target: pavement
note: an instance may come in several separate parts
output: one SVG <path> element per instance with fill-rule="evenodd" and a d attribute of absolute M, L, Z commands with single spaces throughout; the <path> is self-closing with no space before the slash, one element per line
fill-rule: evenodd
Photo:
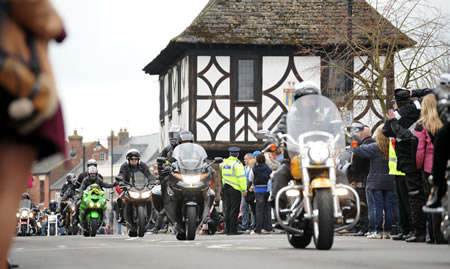
<path fill-rule="evenodd" d="M 313 242 L 305 249 L 295 249 L 291 247 L 285 234 L 253 235 L 236 235 L 232 236 L 222 235 L 197 235 L 194 241 L 179 241 L 171 234 L 148 234 L 141 238 L 132 238 L 122 235 L 98 235 L 92 238 L 86 238 L 82 236 L 34 237 L 16 237 L 10 251 L 10 257 L 14 263 L 20 265 L 19 269 L 30 268 L 180 268 L 212 269 L 227 268 L 254 268 L 261 269 L 268 268 L 272 269 L 285 268 L 366 268 L 427 268 L 450 268 L 450 247 L 446 245 L 430 245 L 423 243 L 409 243 L 384 239 L 379 240 L 375 239 L 371 240 L 362 237 L 336 236 L 331 250 L 316 250 Z"/>

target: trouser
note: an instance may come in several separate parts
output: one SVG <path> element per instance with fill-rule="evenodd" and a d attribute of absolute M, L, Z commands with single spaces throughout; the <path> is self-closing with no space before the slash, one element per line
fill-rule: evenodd
<path fill-rule="evenodd" d="M 375 232 L 376 224 L 376 210 L 374 194 L 372 189 L 367 189 L 366 187 L 365 191 L 366 195 L 368 219 L 368 232 Z"/>
<path fill-rule="evenodd" d="M 395 176 L 396 189 L 397 193 L 398 202 L 399 216 L 399 225 L 403 234 L 407 234 L 411 231 L 412 227 L 411 223 L 410 214 L 409 200 L 408 189 L 406 183 L 406 177 L 404 176 Z"/>
<path fill-rule="evenodd" d="M 229 234 L 237 232 L 239 210 L 241 198 L 241 192 L 235 189 L 228 184 L 224 184 L 223 198 L 224 202 L 224 209 L 225 233 Z"/>
<path fill-rule="evenodd" d="M 242 224 L 241 229 L 244 230 L 248 230 L 250 227 L 249 223 L 250 219 L 249 205 L 248 204 L 245 197 L 242 197 L 241 202 L 241 208 L 242 220 Z"/>
<path fill-rule="evenodd" d="M 360 199 L 360 218 L 358 223 L 356 227 L 357 230 L 365 233 L 369 231 L 368 209 L 367 205 L 366 192 L 364 187 L 362 188 L 357 188 L 355 189 Z"/>
<path fill-rule="evenodd" d="M 273 176 L 272 181 L 272 195 L 273 199 L 275 199 L 277 194 L 280 189 L 288 185 L 288 184 L 291 179 L 290 167 L 288 162 L 283 162 L 281 166 L 277 169 Z M 282 209 L 284 207 L 284 203 L 282 203 L 281 205 Z M 285 199 L 281 199 L 280 203 L 281 202 L 285 201 Z"/>
<path fill-rule="evenodd" d="M 393 193 L 392 191 L 378 190 L 373 190 L 374 197 L 375 201 L 376 213 L 376 230 L 379 235 L 382 231 L 391 233 L 392 227 L 392 201 Z M 382 220 L 384 216 L 384 221 Z"/>
<path fill-rule="evenodd" d="M 271 218 L 271 210 L 268 201 L 269 196 L 269 192 L 264 192 L 266 193 L 255 193 L 256 201 L 256 223 L 255 232 L 259 233 L 263 228 L 267 231 L 271 231 L 272 229 Z"/>
<path fill-rule="evenodd" d="M 440 225 L 442 221 L 442 215 L 440 214 L 426 214 L 426 222 L 427 220 L 426 227 L 428 236 L 430 241 L 433 242 L 440 242 L 444 241 L 444 239 L 440 229 Z M 431 185 L 428 180 L 428 178 L 430 174 L 426 172 L 422 171 L 422 173 L 425 189 L 425 197 L 427 197 L 430 193 L 431 189 Z"/>
<path fill-rule="evenodd" d="M 447 164 L 450 156 L 450 124 L 446 123 L 439 131 L 436 135 L 434 142 L 433 165 L 432 173 L 433 177 L 433 186 L 439 187 L 441 197 L 445 192 L 446 188 L 447 189 L 446 185 L 445 176 Z"/>
<path fill-rule="evenodd" d="M 409 206 L 410 209 L 412 226 L 414 230 L 414 234 L 422 236 L 426 234 L 426 217 L 422 209 L 425 204 L 424 183 L 420 171 L 416 171 L 414 172 L 406 173 L 405 178 L 408 192 Z"/>

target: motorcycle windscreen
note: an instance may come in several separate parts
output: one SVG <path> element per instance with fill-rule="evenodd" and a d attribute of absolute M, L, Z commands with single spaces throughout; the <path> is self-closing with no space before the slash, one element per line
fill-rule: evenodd
<path fill-rule="evenodd" d="M 132 178 L 133 185 L 136 189 L 141 190 L 145 188 L 146 185 L 147 187 L 148 181 L 144 174 L 140 171 L 133 173 L 133 180 Z"/>
<path fill-rule="evenodd" d="M 334 103 L 326 97 L 321 95 L 306 95 L 296 100 L 292 105 L 286 117 L 287 133 L 289 135 L 298 143 L 299 136 L 306 133 L 314 131 L 319 131 L 328 133 L 334 136 L 334 141 L 329 141 L 326 136 L 317 135 L 306 138 L 308 139 L 304 142 L 314 142 L 321 141 L 327 143 L 335 143 L 336 153 L 342 152 L 345 148 L 345 127 L 339 111 Z M 294 145 L 288 141 L 287 145 L 290 158 L 292 158 L 300 153 L 301 149 Z"/>
<path fill-rule="evenodd" d="M 23 199 L 25 200 L 21 200 L 19 204 L 19 210 L 20 208 L 24 208 L 31 209 L 32 207 L 32 201 L 28 199 Z"/>
<path fill-rule="evenodd" d="M 173 152 L 173 157 L 177 160 L 177 164 L 181 171 L 192 171 L 199 170 L 203 166 L 205 161 L 207 158 L 207 154 L 203 147 L 197 144 L 193 143 L 185 143 L 177 146 Z"/>

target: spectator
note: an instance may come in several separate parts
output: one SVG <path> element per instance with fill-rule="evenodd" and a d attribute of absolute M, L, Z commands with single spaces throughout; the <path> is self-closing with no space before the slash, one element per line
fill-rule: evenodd
<path fill-rule="evenodd" d="M 376 136 L 376 143 L 368 144 L 351 149 L 355 154 L 355 156 L 370 159 L 370 167 L 367 179 L 367 189 L 372 191 L 374 195 L 376 216 L 376 233 L 372 233 L 366 237 L 370 239 L 382 239 L 383 237 L 389 240 L 392 227 L 392 203 L 394 188 L 394 176 L 389 175 L 388 161 L 389 147 L 389 139 L 383 135 L 382 130 L 383 126 L 378 128 Z M 384 212 L 384 234 L 383 231 L 383 210 Z"/>
<path fill-rule="evenodd" d="M 267 233 L 272 231 L 271 216 L 271 209 L 268 200 L 269 196 L 269 192 L 267 187 L 272 171 L 266 163 L 265 159 L 264 154 L 261 153 L 256 156 L 256 165 L 251 169 L 249 177 L 249 181 L 252 182 L 252 189 L 254 189 L 256 200 L 256 222 L 255 233 L 261 234 L 262 233 Z"/>
<path fill-rule="evenodd" d="M 242 197 L 241 203 L 241 207 L 242 221 L 240 228 L 243 232 L 248 233 L 246 232 L 250 233 L 251 232 L 249 231 L 254 229 L 255 221 L 255 216 L 252 209 L 249 211 L 250 204 L 253 203 L 252 199 L 252 197 L 254 201 L 254 193 L 250 195 L 249 187 L 250 189 L 251 184 L 249 184 L 249 174 L 252 167 L 248 164 L 254 159 L 254 156 L 250 153 L 248 153 L 244 155 L 244 167 L 247 180 L 247 187 L 248 192 L 246 197 Z M 251 203 L 247 203 L 247 199 L 249 202 Z M 251 218 L 251 224 L 249 223 Z"/>
<path fill-rule="evenodd" d="M 432 172 L 433 162 L 434 142 L 434 138 L 438 131 L 442 128 L 443 124 L 437 112 L 437 103 L 434 95 L 428 95 L 423 99 L 422 104 L 421 116 L 418 121 L 413 134 L 418 138 L 418 143 L 416 155 L 416 163 L 417 167 L 421 172 L 423 177 L 423 181 L 425 185 L 425 194 L 427 197 L 430 193 L 431 185 L 428 180 L 428 178 Z M 442 219 L 440 214 L 428 214 L 427 219 L 428 243 L 443 243 L 444 240 L 440 231 L 440 224 Z"/>

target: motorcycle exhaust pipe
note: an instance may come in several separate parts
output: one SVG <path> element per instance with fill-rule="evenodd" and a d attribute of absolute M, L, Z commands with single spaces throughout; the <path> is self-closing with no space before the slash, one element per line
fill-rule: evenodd
<path fill-rule="evenodd" d="M 335 228 L 335 232 L 350 228 L 357 224 L 358 220 L 359 222 L 360 214 L 360 199 L 358 193 L 351 187 L 347 185 L 341 184 L 336 184 L 336 188 L 344 188 L 352 192 L 354 195 L 356 199 L 356 211 L 357 209 L 356 215 L 354 219 L 350 224 L 342 226 L 342 227 Z"/>

